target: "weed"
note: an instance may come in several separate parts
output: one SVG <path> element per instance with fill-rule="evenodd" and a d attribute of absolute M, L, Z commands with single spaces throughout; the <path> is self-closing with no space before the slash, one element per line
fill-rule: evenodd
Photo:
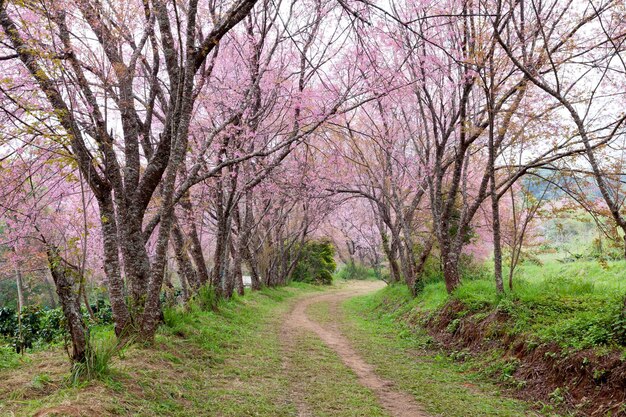
<path fill-rule="evenodd" d="M 32 385 L 34 388 L 41 389 L 52 382 L 52 381 L 51 377 L 47 374 L 46 373 L 42 373 L 36 375 L 32 382 Z"/>
<path fill-rule="evenodd" d="M 565 394 L 566 390 L 565 388 L 557 387 L 553 392 L 549 394 L 549 397 L 552 402 L 557 405 L 563 403 L 565 400 Z"/>
<path fill-rule="evenodd" d="M 95 380 L 105 380 L 110 374 L 110 366 L 112 358 L 120 351 L 121 347 L 117 339 L 112 334 L 106 334 L 97 336 L 92 333 L 89 338 L 85 353 L 85 361 L 73 363 L 69 378 L 71 384 L 75 385 L 83 381 Z"/>

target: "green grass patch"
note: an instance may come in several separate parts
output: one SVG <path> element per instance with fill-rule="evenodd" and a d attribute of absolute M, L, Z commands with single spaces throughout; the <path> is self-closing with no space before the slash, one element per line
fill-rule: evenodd
<path fill-rule="evenodd" d="M 2 346 L 0 343 L 0 370 L 9 369 L 15 368 L 19 366 L 23 361 L 19 354 L 17 354 L 12 346 Z"/>
<path fill-rule="evenodd" d="M 368 389 L 360 385 L 355 374 L 343 364 L 338 356 L 315 335 L 303 332 L 296 338 L 294 347 L 289 355 L 291 366 L 288 372 L 293 387 L 301 394 L 299 411 L 306 415 L 311 415 L 319 417 L 352 417 L 356 416 L 385 417 L 389 416 L 379 405 L 374 394 Z"/>
<path fill-rule="evenodd" d="M 431 280 L 425 284 L 423 292 L 415 299 L 411 299 L 408 291 L 402 286 L 387 288 L 380 296 L 389 299 L 402 299 L 406 309 L 417 309 L 422 313 L 437 314 L 439 309 L 452 299 L 458 300 L 467 308 L 463 315 L 492 311 L 497 308 L 510 316 L 507 331 L 512 336 L 521 335 L 539 344 L 554 342 L 565 348 L 582 349 L 595 347 L 624 349 L 626 345 L 626 318 L 623 312 L 623 299 L 626 292 L 626 261 L 599 262 L 593 261 L 560 262 L 552 260 L 541 265 L 528 262 L 523 264 L 516 273 L 513 291 L 506 290 L 503 296 L 496 294 L 494 281 L 489 274 L 480 274 L 474 279 L 466 277 L 452 296 L 447 295 L 444 283 L 440 280 Z"/>
<path fill-rule="evenodd" d="M 408 299 L 403 290 L 396 287 L 389 287 L 373 295 L 353 298 L 343 304 L 343 330 L 346 335 L 369 363 L 374 365 L 379 375 L 394 382 L 399 388 L 412 394 L 418 403 L 422 404 L 428 413 L 453 417 L 517 416 L 534 415 L 529 405 L 503 395 L 499 387 L 487 382 L 481 374 L 472 370 L 472 365 L 469 361 L 459 362 L 440 352 L 431 348 L 432 340 L 420 326 L 409 326 L 411 309 L 421 301 Z M 386 303 L 385 309 L 380 308 L 381 303 Z M 397 320 L 401 315 L 404 320 Z"/>
<path fill-rule="evenodd" d="M 204 294 L 185 308 L 169 309 L 164 312 L 165 324 L 159 329 L 154 346 L 148 347 L 132 345 L 119 356 L 112 357 L 103 373 L 104 378 L 72 384 L 68 381 L 69 365 L 64 350 L 57 348 L 27 355 L 29 361 L 0 372 L 0 378 L 8 382 L 4 386 L 0 384 L 0 415 L 30 416 L 39 411 L 65 407 L 73 407 L 92 415 L 153 416 L 293 416 L 296 410 L 289 398 L 289 379 L 281 372 L 282 356 L 279 334 L 281 317 L 295 297 L 320 290 L 312 285 L 297 284 L 289 287 L 263 290 L 215 303 L 209 294 Z M 97 330 L 96 339 L 102 342 L 100 351 L 104 351 L 110 327 Z M 217 305 L 216 309 L 205 310 L 209 305 Z M 10 363 L 3 357 L 3 363 Z"/>

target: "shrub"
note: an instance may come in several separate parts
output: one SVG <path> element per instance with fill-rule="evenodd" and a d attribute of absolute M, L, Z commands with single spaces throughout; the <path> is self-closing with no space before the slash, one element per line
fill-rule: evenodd
<path fill-rule="evenodd" d="M 15 330 L 18 326 L 16 313 L 13 309 L 4 307 L 6 308 L 0 308 L 0 335 L 11 339 L 14 335 Z"/>
<path fill-rule="evenodd" d="M 29 306 L 22 309 L 21 326 L 15 310 L 10 308 L 0 308 L 0 336 L 8 341 L 17 352 L 32 348 L 37 344 L 44 343 L 52 343 L 61 341 L 67 332 L 64 314 L 60 308 L 53 309 L 43 308 L 36 306 Z M 93 321 L 84 308 L 82 312 L 85 322 L 91 325 L 100 324 L 108 324 L 113 323 L 111 307 L 106 301 L 100 300 L 91 307 L 95 314 L 97 324 Z"/>
<path fill-rule="evenodd" d="M 336 268 L 336 264 L 334 260 L 335 250 L 333 244 L 327 240 L 321 240 L 317 241 L 311 241 L 304 243 L 301 256 L 290 278 L 294 281 L 329 285 L 332 281 L 332 275 Z"/>
<path fill-rule="evenodd" d="M 90 306 L 95 315 L 97 320 L 102 324 L 107 324 L 113 322 L 112 311 L 111 305 L 103 299 L 98 299 L 95 304 L 93 304 Z"/>
<path fill-rule="evenodd" d="M 477 262 L 472 255 L 466 254 L 461 254 L 459 261 L 459 269 L 462 279 L 467 280 L 475 280 L 484 279 L 488 280 L 492 279 L 493 274 L 486 266 L 485 262 Z"/>
<path fill-rule="evenodd" d="M 40 318 L 38 338 L 44 342 L 49 343 L 62 338 L 66 331 L 65 326 L 65 318 L 63 312 L 59 309 L 43 310 Z"/>

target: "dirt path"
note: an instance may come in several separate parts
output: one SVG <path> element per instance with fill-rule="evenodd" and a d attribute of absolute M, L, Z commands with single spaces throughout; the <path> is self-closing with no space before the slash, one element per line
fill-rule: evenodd
<path fill-rule="evenodd" d="M 352 347 L 349 342 L 341 333 L 338 326 L 330 324 L 322 325 L 312 320 L 307 316 L 306 311 L 310 305 L 320 302 L 328 302 L 332 311 L 337 309 L 338 305 L 344 300 L 355 296 L 369 293 L 384 287 L 384 283 L 380 282 L 365 281 L 351 283 L 343 289 L 304 298 L 296 303 L 291 312 L 286 316 L 281 335 L 286 349 L 289 349 L 289 342 L 295 339 L 295 334 L 303 330 L 311 331 L 318 335 L 323 342 L 337 353 L 345 365 L 351 369 L 357 376 L 360 383 L 375 393 L 381 406 L 390 414 L 395 417 L 428 417 L 410 394 L 397 390 L 391 382 L 381 378 L 375 374 L 374 368 L 363 359 Z M 300 417 L 311 416 L 298 393 L 294 393 Z"/>

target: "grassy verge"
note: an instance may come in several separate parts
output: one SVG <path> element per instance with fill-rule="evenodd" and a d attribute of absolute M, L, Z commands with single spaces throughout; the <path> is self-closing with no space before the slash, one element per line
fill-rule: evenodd
<path fill-rule="evenodd" d="M 460 301 L 464 307 L 465 314 L 483 313 L 496 310 L 506 314 L 509 319 L 505 336 L 512 338 L 521 336 L 535 344 L 557 343 L 561 348 L 576 350 L 591 348 L 622 349 L 626 346 L 626 317 L 623 312 L 623 298 L 626 293 L 626 261 L 599 262 L 595 261 L 581 261 L 562 263 L 552 260 L 540 265 L 531 263 L 522 265 L 516 275 L 513 292 L 507 289 L 505 296 L 497 295 L 491 275 L 477 279 L 466 279 L 451 298 Z M 406 298 L 405 310 L 417 310 L 421 313 L 431 311 L 436 312 L 450 300 L 442 281 L 428 282 L 422 294 L 412 301 L 402 287 L 388 291 L 402 291 L 396 295 L 389 293 L 393 298 Z"/>
<path fill-rule="evenodd" d="M 27 416 L 39 412 L 58 413 L 62 415 L 207 416 L 242 416 L 249 415 L 286 416 L 294 414 L 294 406 L 288 400 L 289 380 L 280 371 L 282 358 L 276 323 L 289 306 L 289 300 L 316 289 L 305 284 L 285 288 L 265 290 L 220 304 L 219 312 L 203 311 L 195 304 L 187 311 L 178 310 L 165 312 L 166 324 L 160 329 L 154 346 L 149 348 L 133 346 L 114 359 L 110 372 L 100 380 L 74 385 L 69 380 L 68 364 L 64 352 L 59 348 L 33 354 L 19 364 L 0 372 L 0 377 L 6 382 L 0 386 L 0 415 Z"/>
<path fill-rule="evenodd" d="M 587 261 L 546 264 L 543 272 L 538 265 L 525 265 L 515 283 L 515 289 L 501 296 L 496 294 L 493 281 L 485 278 L 466 279 L 453 295 L 448 296 L 441 281 L 428 282 L 418 298 L 412 298 L 405 286 L 391 286 L 374 295 L 353 300 L 346 304 L 348 315 L 356 317 L 352 326 L 356 344 L 362 344 L 365 353 L 376 360 L 378 347 L 369 340 L 379 340 L 380 351 L 387 342 L 390 354 L 380 354 L 380 369 L 395 381 L 410 377 L 410 372 L 405 375 L 399 374 L 402 365 L 387 366 L 395 347 L 417 353 L 416 380 L 421 380 L 419 375 L 431 371 L 419 369 L 423 355 L 434 364 L 433 370 L 444 369 L 450 378 L 456 368 L 475 384 L 486 380 L 493 381 L 516 396 L 531 400 L 545 415 L 591 415 L 620 415 L 626 412 L 626 404 L 623 400 L 624 376 L 626 369 L 626 318 L 622 309 L 624 262 L 620 261 L 602 265 Z M 447 349 L 438 354 L 427 348 L 434 342 L 429 333 Z M 432 410 L 438 410 L 436 391 L 432 393 Z M 427 386 L 421 390 L 426 403 L 430 402 Z M 489 411 L 476 409 L 473 415 L 491 415 Z M 497 392 L 497 388 L 488 388 L 489 391 Z"/>
<path fill-rule="evenodd" d="M 373 295 L 353 298 L 344 303 L 339 312 L 333 311 L 326 302 L 310 306 L 309 314 L 319 322 L 324 323 L 338 320 L 343 332 L 362 355 L 366 361 L 375 366 L 377 372 L 380 376 L 393 382 L 398 388 L 415 396 L 417 402 L 424 406 L 425 410 L 433 415 L 443 415 L 451 417 L 517 416 L 533 414 L 526 403 L 508 398 L 502 394 L 498 387 L 485 381 L 478 373 L 470 372 L 468 364 L 458 363 L 452 360 L 445 355 L 431 348 L 431 339 L 425 332 L 417 333 L 404 322 L 398 320 L 391 314 L 380 313 L 377 307 L 385 291 Z"/>
<path fill-rule="evenodd" d="M 218 312 L 204 310 L 202 306 L 209 304 L 208 294 L 201 294 L 198 300 L 185 310 L 177 309 L 164 311 L 165 323 L 158 332 L 155 345 L 147 348 L 133 345 L 114 358 L 109 369 L 97 379 L 84 383 L 71 383 L 66 354 L 58 347 L 27 355 L 23 360 L 11 355 L 0 375 L 4 383 L 0 385 L 0 415 L 26 416 L 41 415 L 85 416 L 90 415 L 135 416 L 208 416 L 231 417 L 254 416 L 281 417 L 296 416 L 301 408 L 315 416 L 344 417 L 361 416 L 386 417 L 371 392 L 361 386 L 353 373 L 345 367 L 336 354 L 312 334 L 302 331 L 286 346 L 281 332 L 284 316 L 297 298 L 323 289 L 309 285 L 295 284 L 284 288 L 263 290 L 222 303 Z M 111 328 L 97 329 L 96 340 L 112 340 Z"/>

